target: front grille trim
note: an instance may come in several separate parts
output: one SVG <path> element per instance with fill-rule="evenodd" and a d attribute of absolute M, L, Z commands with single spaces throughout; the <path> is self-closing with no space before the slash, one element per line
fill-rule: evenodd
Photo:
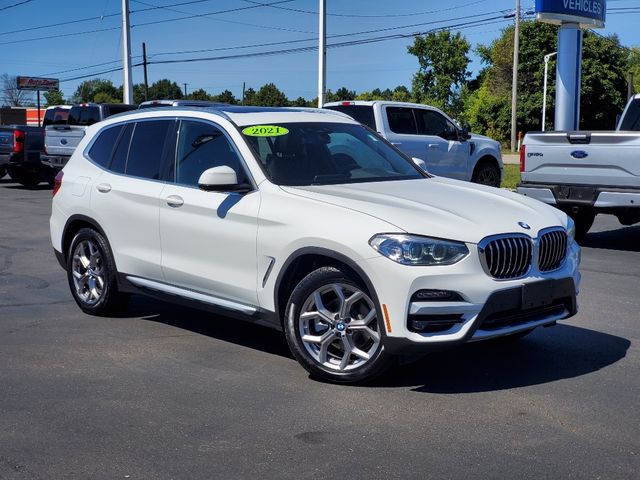
<path fill-rule="evenodd" d="M 553 227 L 539 231 L 537 246 L 538 244 L 538 268 L 540 272 L 546 273 L 554 271 L 562 267 L 566 259 L 568 247 L 568 237 L 566 231 L 560 227 Z"/>
<path fill-rule="evenodd" d="M 497 280 L 514 280 L 527 276 L 531 270 L 533 263 L 534 244 L 532 238 L 524 234 L 516 233 L 506 234 L 496 235 L 484 238 L 478 245 L 478 250 L 481 263 L 484 270 L 488 275 Z"/>

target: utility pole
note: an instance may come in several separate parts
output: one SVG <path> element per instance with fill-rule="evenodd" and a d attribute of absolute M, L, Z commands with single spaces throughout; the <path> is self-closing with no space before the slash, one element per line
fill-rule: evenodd
<path fill-rule="evenodd" d="M 242 96 L 241 105 L 245 106 L 244 105 L 245 99 L 245 94 L 246 82 L 243 82 L 242 92 Z"/>
<path fill-rule="evenodd" d="M 148 87 L 147 66 L 146 45 L 145 41 L 142 43 L 143 56 L 143 60 L 144 82 L 144 96 L 146 102 L 148 99 Z"/>
<path fill-rule="evenodd" d="M 319 0 L 319 34 L 318 79 L 318 108 L 322 108 L 325 102 L 326 94 L 326 0 Z"/>
<path fill-rule="evenodd" d="M 189 84 L 185 83 L 183 84 L 184 86 L 184 97 L 188 96 L 187 95 L 187 85 Z"/>
<path fill-rule="evenodd" d="M 516 0 L 515 21 L 514 41 L 513 62 L 512 89 L 511 134 L 511 151 L 515 153 L 517 145 L 516 143 L 517 127 L 517 85 L 518 75 L 519 53 L 519 34 L 520 12 L 520 0 Z"/>
<path fill-rule="evenodd" d="M 122 33 L 123 55 L 123 102 L 127 104 L 133 104 L 133 89 L 132 80 L 131 57 L 130 27 L 129 18 L 129 0 L 122 0 Z"/>

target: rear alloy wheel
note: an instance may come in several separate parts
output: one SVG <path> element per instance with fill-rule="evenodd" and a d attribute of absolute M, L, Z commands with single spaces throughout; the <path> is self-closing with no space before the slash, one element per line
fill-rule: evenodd
<path fill-rule="evenodd" d="M 77 234 L 72 241 L 67 262 L 67 269 L 69 285 L 75 301 L 84 312 L 95 315 L 107 315 L 116 313 L 126 304 L 126 297 L 117 291 L 115 264 L 107 242 L 101 234 L 89 228 L 83 228 Z"/>
<path fill-rule="evenodd" d="M 288 316 L 285 320 L 285 333 L 292 352 L 301 365 L 314 376 L 336 383 L 356 383 L 370 380 L 382 372 L 388 364 L 388 358 L 384 353 L 376 306 L 367 292 L 353 281 L 348 275 L 333 267 L 323 267 L 307 275 L 294 289 L 286 309 Z"/>
<path fill-rule="evenodd" d="M 476 167 L 473 175 L 472 182 L 493 187 L 500 187 L 500 171 L 497 166 L 491 163 L 487 163 L 485 162 Z"/>

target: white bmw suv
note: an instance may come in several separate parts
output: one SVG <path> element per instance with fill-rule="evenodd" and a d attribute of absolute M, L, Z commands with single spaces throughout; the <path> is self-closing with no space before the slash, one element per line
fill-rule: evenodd
<path fill-rule="evenodd" d="M 561 211 L 510 192 L 430 175 L 371 130 L 340 113 L 309 109 L 232 107 L 152 109 L 115 116 L 92 126 L 55 183 L 50 225 L 52 242 L 58 261 L 66 269 L 71 292 L 79 307 L 88 314 L 107 315 L 124 306 L 129 293 L 141 293 L 284 329 L 292 354 L 312 375 L 335 382 L 362 382 L 382 372 L 395 355 L 499 337 L 519 337 L 539 326 L 547 326 L 576 313 L 580 255 L 571 220 Z"/>

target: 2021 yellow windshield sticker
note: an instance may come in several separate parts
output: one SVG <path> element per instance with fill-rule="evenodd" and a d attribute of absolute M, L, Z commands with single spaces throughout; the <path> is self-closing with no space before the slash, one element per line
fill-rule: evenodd
<path fill-rule="evenodd" d="M 242 132 L 244 135 L 256 137 L 269 137 L 280 136 L 288 134 L 289 130 L 285 128 L 280 126 L 270 125 L 256 125 L 254 126 L 247 127 L 242 130 Z"/>

